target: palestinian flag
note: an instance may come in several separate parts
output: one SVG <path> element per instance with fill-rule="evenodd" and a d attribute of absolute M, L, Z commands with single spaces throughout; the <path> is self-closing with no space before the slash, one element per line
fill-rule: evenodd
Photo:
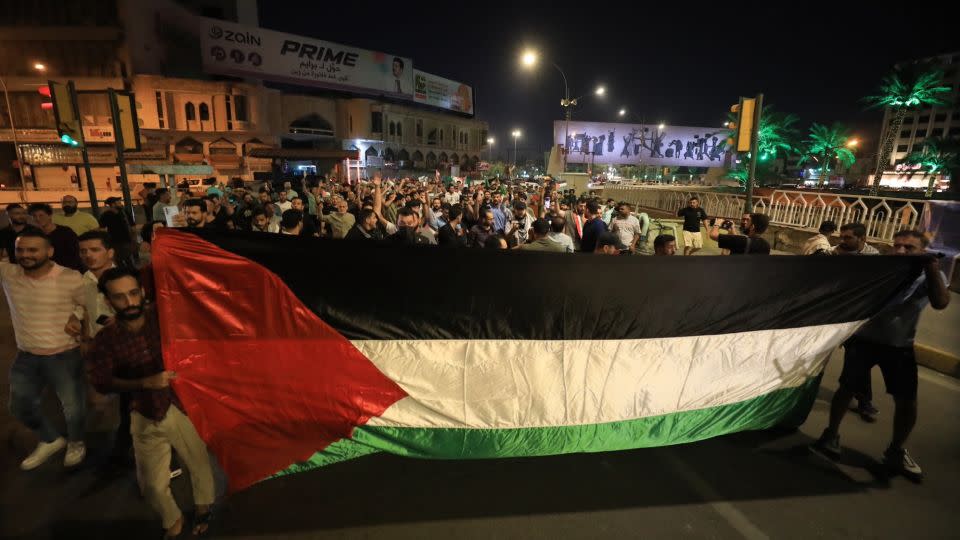
<path fill-rule="evenodd" d="M 910 257 L 616 257 L 382 245 L 244 233 L 187 232 L 167 229 L 159 232 L 154 245 L 154 272 L 166 367 L 179 373 L 173 385 L 198 431 L 221 462 L 235 491 L 274 475 L 297 472 L 379 451 L 420 458 L 465 459 L 607 451 L 684 443 L 739 431 L 802 423 L 812 405 L 827 355 L 919 276 L 922 260 Z"/>

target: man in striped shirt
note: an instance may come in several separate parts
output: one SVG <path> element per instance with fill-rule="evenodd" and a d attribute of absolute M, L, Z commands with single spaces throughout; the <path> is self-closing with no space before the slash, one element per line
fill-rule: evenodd
<path fill-rule="evenodd" d="M 83 313 L 84 295 L 83 279 L 79 272 L 53 263 L 54 250 L 48 237 L 40 231 L 24 230 L 15 241 L 16 266 L 0 259 L 0 280 L 10 308 L 18 351 L 10 373 L 10 409 L 15 418 L 33 431 L 39 439 L 38 447 L 20 464 L 23 470 L 34 469 L 63 448 L 67 448 L 64 465 L 68 467 L 78 465 L 86 455 L 83 437 L 85 420 L 86 388 L 83 363 L 76 338 L 67 332 L 67 326 L 79 328 Z M 43 390 L 48 385 L 53 388 L 62 405 L 67 429 L 66 440 L 42 413 L 41 402 Z"/>

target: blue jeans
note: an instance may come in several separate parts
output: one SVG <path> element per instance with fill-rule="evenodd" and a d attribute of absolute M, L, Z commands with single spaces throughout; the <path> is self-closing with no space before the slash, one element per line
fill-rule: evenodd
<path fill-rule="evenodd" d="M 48 385 L 52 386 L 62 406 L 67 428 L 67 440 L 72 441 L 83 441 L 86 409 L 86 380 L 83 360 L 78 348 L 45 357 L 18 350 L 10 374 L 10 411 L 17 420 L 35 432 L 39 439 L 44 442 L 51 442 L 61 435 L 42 412 L 41 399 L 44 388 Z"/>

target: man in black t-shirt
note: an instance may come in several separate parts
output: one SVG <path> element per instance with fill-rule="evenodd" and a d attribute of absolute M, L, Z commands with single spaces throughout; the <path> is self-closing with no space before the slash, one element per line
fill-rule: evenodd
<path fill-rule="evenodd" d="M 111 239 L 115 252 L 115 260 L 119 264 L 133 265 L 133 245 L 129 221 L 125 215 L 122 199 L 118 197 L 110 197 L 105 200 L 105 205 L 98 221 L 100 227 L 106 229 Z"/>
<path fill-rule="evenodd" d="M 720 248 L 728 250 L 730 254 L 769 255 L 771 248 L 768 242 L 761 237 L 769 225 L 769 219 L 767 215 L 756 213 L 743 215 L 740 228 L 747 235 L 728 234 L 720 236 L 721 225 L 715 221 L 710 231 L 709 235 L 712 240 L 717 241 Z"/>
<path fill-rule="evenodd" d="M 696 196 L 689 198 L 688 205 L 678 211 L 677 215 L 684 218 L 683 232 L 684 248 L 684 255 L 691 255 L 703 247 L 702 236 L 700 230 L 700 224 L 708 219 L 706 212 L 700 206 L 700 201 Z"/>
<path fill-rule="evenodd" d="M 442 247 L 466 247 L 466 239 L 458 228 L 461 224 L 463 213 L 462 207 L 458 204 L 451 206 L 448 212 L 448 221 L 438 230 L 438 244 Z"/>

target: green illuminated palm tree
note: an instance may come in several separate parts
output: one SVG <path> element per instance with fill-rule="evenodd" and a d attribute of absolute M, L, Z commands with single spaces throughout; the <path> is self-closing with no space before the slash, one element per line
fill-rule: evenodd
<path fill-rule="evenodd" d="M 950 91 L 950 87 L 943 84 L 943 73 L 936 69 L 925 69 L 923 65 L 914 65 L 901 69 L 897 69 L 884 79 L 879 89 L 880 94 L 864 98 L 873 107 L 889 107 L 893 114 L 884 136 L 871 190 L 872 195 L 877 195 L 884 168 L 889 162 L 896 136 L 899 132 L 906 114 L 915 109 L 945 104 L 945 95 Z"/>
<path fill-rule="evenodd" d="M 928 186 L 924 196 L 928 198 L 932 197 L 936 175 L 945 174 L 951 175 L 951 183 L 957 181 L 960 167 L 960 144 L 955 140 L 932 138 L 925 141 L 920 151 L 915 151 L 908 155 L 905 162 L 910 165 L 918 166 L 923 172 L 930 175 Z"/>
<path fill-rule="evenodd" d="M 798 120 L 795 115 L 774 111 L 772 106 L 764 106 L 762 111 L 759 129 L 757 133 L 758 141 L 758 152 L 761 158 L 761 162 L 774 159 L 780 154 L 786 154 L 795 149 L 795 140 L 798 132 L 795 125 Z M 730 113 L 728 117 L 729 123 L 735 123 L 737 119 L 736 114 Z M 730 130 L 727 137 L 735 137 L 735 131 Z"/>
<path fill-rule="evenodd" d="M 820 168 L 818 187 L 823 185 L 829 177 L 830 163 L 836 157 L 838 166 L 842 165 L 849 168 L 855 161 L 855 156 L 848 146 L 851 137 L 848 131 L 842 124 L 836 123 L 829 127 L 815 122 L 811 127 L 805 146 L 803 161 L 816 157 L 819 162 Z"/>
<path fill-rule="evenodd" d="M 798 120 L 795 115 L 778 112 L 768 105 L 763 107 L 759 128 L 757 132 L 757 140 L 759 158 L 758 169 L 762 171 L 780 155 L 788 154 L 796 149 L 796 139 L 798 132 L 795 125 Z M 745 165 L 741 165 L 729 171 L 727 178 L 736 180 L 745 188 L 747 181 L 748 173 Z M 736 114 L 730 113 L 728 117 L 729 123 L 735 123 L 737 119 Z M 737 132 L 730 130 L 726 136 L 734 138 Z"/>

